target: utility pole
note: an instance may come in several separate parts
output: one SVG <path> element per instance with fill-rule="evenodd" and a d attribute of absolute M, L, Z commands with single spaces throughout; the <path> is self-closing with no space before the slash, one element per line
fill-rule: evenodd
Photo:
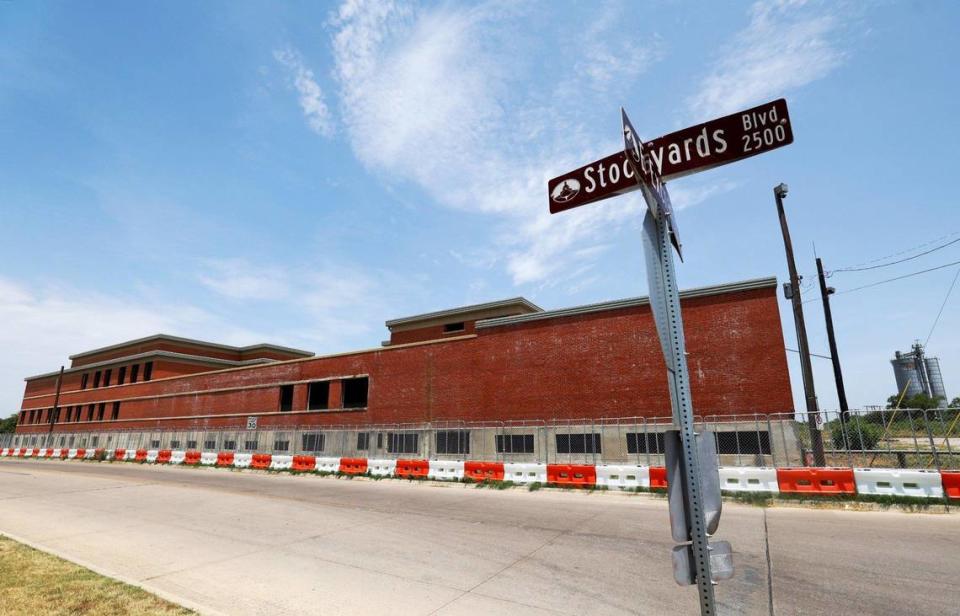
<path fill-rule="evenodd" d="M 782 183 L 773 188 L 784 242 L 790 278 L 788 290 L 793 309 L 805 396 L 808 427 L 816 466 L 825 466 L 825 461 L 822 434 L 817 425 L 818 409 L 814 385 L 811 360 L 803 313 L 800 289 L 800 280 L 796 268 L 790 235 L 783 205 L 783 199 L 787 196 L 788 188 L 786 184 Z"/>
<path fill-rule="evenodd" d="M 827 286 L 821 258 L 817 257 L 816 262 L 822 301 L 831 357 L 839 403 L 841 423 L 845 424 L 849 417 L 849 411 L 838 353 L 834 330 L 829 296 L 835 292 L 835 288 Z"/>

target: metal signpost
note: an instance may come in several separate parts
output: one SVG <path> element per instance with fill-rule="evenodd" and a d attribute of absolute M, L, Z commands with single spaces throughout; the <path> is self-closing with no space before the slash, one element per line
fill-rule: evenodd
<path fill-rule="evenodd" d="M 727 541 L 708 542 L 708 537 L 718 529 L 721 510 L 720 486 L 717 467 L 715 438 L 712 433 L 696 434 L 679 295 L 671 247 L 683 258 L 682 243 L 664 178 L 678 177 L 775 149 L 793 141 L 785 99 L 779 100 L 667 135 L 644 144 L 621 107 L 624 151 L 548 181 L 551 214 L 637 189 L 641 190 L 648 208 L 643 222 L 643 241 L 651 306 L 667 370 L 674 429 L 665 433 L 665 452 L 672 537 L 680 544 L 673 549 L 674 578 L 681 585 L 697 584 L 702 616 L 715 616 L 714 583 L 733 576 L 732 549 Z"/>

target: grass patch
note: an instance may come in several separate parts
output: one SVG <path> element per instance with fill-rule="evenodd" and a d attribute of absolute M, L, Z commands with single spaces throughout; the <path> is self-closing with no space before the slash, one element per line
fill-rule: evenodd
<path fill-rule="evenodd" d="M 164 600 L 141 589 L 100 575 L 77 565 L 0 536 L 0 602 L 4 613 L 17 614 L 90 615 L 105 616 L 136 614 L 188 615 L 194 612 Z"/>
<path fill-rule="evenodd" d="M 847 494 L 820 494 L 816 495 L 796 493 L 742 492 L 722 491 L 725 500 L 764 507 L 771 506 L 777 502 L 789 501 L 813 505 L 828 503 L 875 503 L 885 509 L 896 506 L 912 511 L 923 511 L 929 509 L 931 505 L 945 505 L 945 500 L 905 496 L 891 495 Z"/>

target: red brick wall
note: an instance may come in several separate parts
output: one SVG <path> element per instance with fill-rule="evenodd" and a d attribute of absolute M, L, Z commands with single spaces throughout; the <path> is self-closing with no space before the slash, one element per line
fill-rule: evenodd
<path fill-rule="evenodd" d="M 464 329 L 456 332 L 445 332 L 443 324 L 403 331 L 393 332 L 391 334 L 390 341 L 393 345 L 450 338 L 463 335 L 474 334 L 476 330 L 475 321 L 466 321 L 464 324 Z"/>
<path fill-rule="evenodd" d="M 649 306 L 636 307 L 480 330 L 476 337 L 222 371 L 103 389 L 62 393 L 61 406 L 130 397 L 121 404 L 121 421 L 80 425 L 80 429 L 139 428 L 149 425 L 171 427 L 240 425 L 247 414 L 262 414 L 261 424 L 343 425 L 459 419 L 463 420 L 667 416 L 670 412 L 664 365 Z M 776 287 L 683 300 L 694 406 L 699 415 L 714 414 L 783 412 L 792 410 L 793 405 L 776 296 Z M 279 414 L 279 383 L 369 374 L 369 409 Z M 305 384 L 295 386 L 294 411 L 305 409 Z M 24 400 L 23 408 L 52 406 L 52 396 Z M 341 404 L 337 381 L 331 384 L 331 408 Z M 222 416 L 237 413 L 235 418 L 190 420 L 200 415 Z M 150 417 L 150 424 L 129 420 Z M 155 418 L 174 418 L 158 424 Z"/>

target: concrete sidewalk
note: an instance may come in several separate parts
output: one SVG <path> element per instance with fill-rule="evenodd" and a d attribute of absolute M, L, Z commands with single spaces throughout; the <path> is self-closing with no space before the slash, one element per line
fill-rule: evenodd
<path fill-rule="evenodd" d="M 669 562 L 670 543 L 666 504 L 662 500 L 611 493 L 496 491 L 455 484 L 370 481 L 140 465 L 3 459 L 0 463 L 0 531 L 72 560 L 126 580 L 207 613 L 244 614 L 698 614 L 695 589 L 675 586 Z M 960 603 L 956 582 L 960 573 L 956 539 L 960 526 L 957 516 L 891 513 L 763 509 L 726 504 L 718 536 L 734 545 L 737 576 L 717 587 L 722 614 L 771 614 L 770 591 L 776 614 L 950 614 Z M 768 529 L 773 580 L 768 578 L 765 525 Z"/>

